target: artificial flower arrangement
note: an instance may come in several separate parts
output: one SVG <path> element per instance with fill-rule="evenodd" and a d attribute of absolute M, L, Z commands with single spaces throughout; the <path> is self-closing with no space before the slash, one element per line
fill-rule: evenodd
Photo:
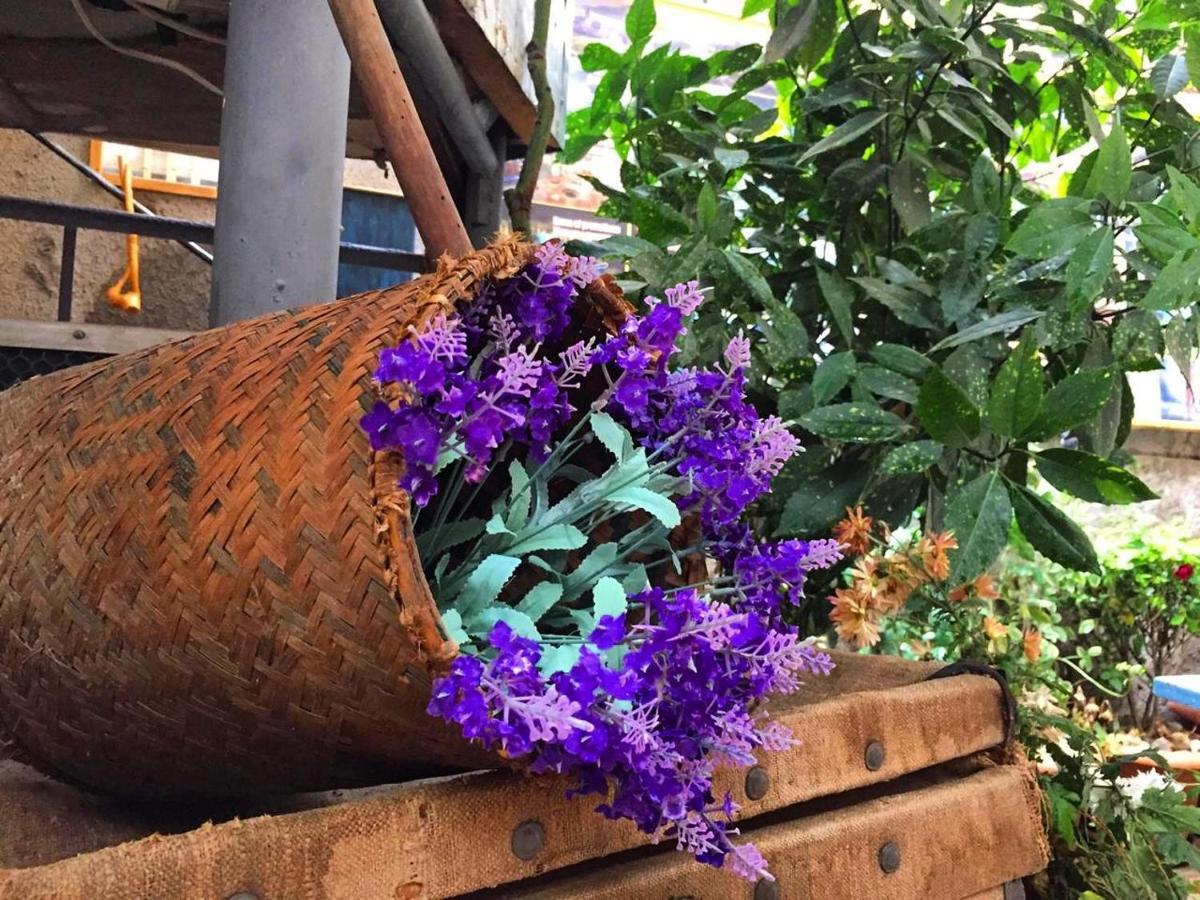
<path fill-rule="evenodd" d="M 447 674 L 434 681 L 428 712 L 460 726 L 462 734 L 538 772 L 571 773 L 578 793 L 600 795 L 599 813 L 631 821 L 654 838 L 668 837 L 702 861 L 752 879 L 770 877 L 763 856 L 749 843 L 734 843 L 733 799 L 713 797 L 713 772 L 719 765 L 750 766 L 754 750 L 787 748 L 795 738 L 766 715 L 764 698 L 794 690 L 803 676 L 828 674 L 832 660 L 784 622 L 783 608 L 802 596 L 806 571 L 832 565 L 841 556 L 836 540 L 763 542 L 754 537 L 747 512 L 798 447 L 782 420 L 759 416 L 743 394 L 752 344 L 740 335 L 730 342 L 721 365 L 703 369 L 671 366 L 677 346 L 703 296 L 695 282 L 677 286 L 611 333 L 583 341 L 587 286 L 601 277 L 602 265 L 550 243 L 512 277 L 490 283 L 453 317 L 440 317 L 381 355 L 376 377 L 390 392 L 361 421 L 375 450 L 400 450 L 405 464 L 401 485 L 412 497 L 418 551 L 446 628 L 460 649 Z"/>

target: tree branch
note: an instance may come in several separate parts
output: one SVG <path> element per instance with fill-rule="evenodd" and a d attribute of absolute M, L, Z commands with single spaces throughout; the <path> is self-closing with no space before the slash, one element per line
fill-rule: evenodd
<path fill-rule="evenodd" d="M 531 39 L 526 48 L 527 66 L 533 82 L 537 106 L 537 115 L 516 185 L 504 193 L 513 230 L 531 236 L 530 217 L 534 191 L 548 145 L 555 112 L 555 104 L 547 73 L 546 48 L 548 37 L 551 0 L 536 0 L 534 11 L 534 27 Z"/>

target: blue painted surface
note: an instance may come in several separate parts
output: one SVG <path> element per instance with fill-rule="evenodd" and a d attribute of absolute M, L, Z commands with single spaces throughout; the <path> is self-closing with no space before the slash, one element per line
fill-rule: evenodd
<path fill-rule="evenodd" d="M 1153 693 L 1157 697 L 1191 707 L 1200 708 L 1200 675 L 1157 676 L 1153 681 Z"/>
<path fill-rule="evenodd" d="M 343 192 L 341 241 L 407 251 L 416 251 L 416 231 L 414 222 L 406 202 L 402 198 L 391 195 L 347 189 Z M 414 278 L 412 273 L 345 264 L 340 264 L 338 268 L 337 296 L 343 297 L 364 291 L 387 287 Z"/>

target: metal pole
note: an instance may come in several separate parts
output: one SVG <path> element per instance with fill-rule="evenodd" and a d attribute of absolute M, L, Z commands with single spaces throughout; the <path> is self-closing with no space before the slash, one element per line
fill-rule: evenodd
<path fill-rule="evenodd" d="M 218 325 L 272 311 L 331 299 L 335 296 L 350 72 L 349 60 L 325 0 L 233 0 L 230 6 L 220 144 L 220 175 L 217 205 L 211 322 Z"/>
<path fill-rule="evenodd" d="M 429 11 L 421 0 L 376 0 L 376 5 L 389 37 L 410 61 L 414 70 L 420 73 L 438 109 L 440 119 L 457 146 L 467 164 L 475 174 L 491 178 L 499 163 L 485 128 L 481 125 L 458 70 L 452 61 Z"/>
<path fill-rule="evenodd" d="M 61 322 L 70 322 L 73 300 L 73 285 L 76 249 L 77 229 L 72 226 L 66 226 L 63 231 L 57 318 Z"/>

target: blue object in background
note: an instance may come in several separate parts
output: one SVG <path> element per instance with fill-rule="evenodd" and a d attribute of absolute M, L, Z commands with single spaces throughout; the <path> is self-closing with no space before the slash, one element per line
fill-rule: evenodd
<path fill-rule="evenodd" d="M 1153 679 L 1153 692 L 1155 696 L 1172 702 L 1176 702 L 1189 707 L 1200 708 L 1200 674 L 1184 675 L 1162 676 Z"/>
<path fill-rule="evenodd" d="M 342 210 L 342 241 L 413 252 L 418 250 L 415 224 L 405 200 L 395 195 L 358 190 L 347 189 L 343 191 Z M 343 297 L 360 292 L 388 287 L 415 278 L 413 273 L 344 264 L 338 266 L 337 297 Z"/>

